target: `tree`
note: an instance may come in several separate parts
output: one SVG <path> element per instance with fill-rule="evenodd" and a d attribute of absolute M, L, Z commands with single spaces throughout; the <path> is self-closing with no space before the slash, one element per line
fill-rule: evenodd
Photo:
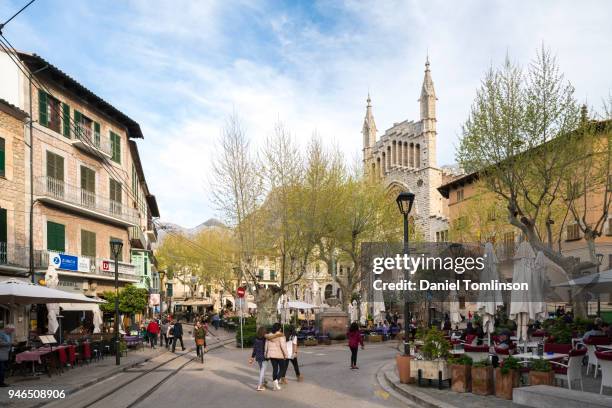
<path fill-rule="evenodd" d="M 143 288 L 138 288 L 132 285 L 128 285 L 118 291 L 119 301 L 119 312 L 125 314 L 131 314 L 140 313 L 147 309 L 148 301 L 148 291 Z M 111 313 L 114 312 L 115 299 L 116 297 L 114 291 L 106 291 L 102 293 L 106 302 L 100 305 L 101 309 L 105 312 Z"/>

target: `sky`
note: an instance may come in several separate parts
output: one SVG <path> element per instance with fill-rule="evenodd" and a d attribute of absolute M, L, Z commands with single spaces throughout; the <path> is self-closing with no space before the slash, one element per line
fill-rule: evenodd
<path fill-rule="evenodd" d="M 543 44 L 554 52 L 567 79 L 575 86 L 577 99 L 597 108 L 612 91 L 612 1 L 507 0 L 439 1 L 305 1 L 87 0 L 38 0 L 2 30 L 16 48 L 41 55 L 141 124 L 145 139 L 137 141 L 149 189 L 157 198 L 162 220 L 192 227 L 219 214 L 211 198 L 211 167 L 222 126 L 232 113 L 238 114 L 254 147 L 260 148 L 280 119 L 303 147 L 315 131 L 330 147 L 340 147 L 349 163 L 360 157 L 362 140 L 361 129 L 369 90 L 379 135 L 398 121 L 418 119 L 418 100 L 427 54 L 438 99 L 438 165 L 454 163 L 458 138 L 483 74 L 492 65 L 499 66 L 507 55 L 515 62 L 526 66 Z M 14 14 L 27 0 L 0 0 L 0 22 Z"/>

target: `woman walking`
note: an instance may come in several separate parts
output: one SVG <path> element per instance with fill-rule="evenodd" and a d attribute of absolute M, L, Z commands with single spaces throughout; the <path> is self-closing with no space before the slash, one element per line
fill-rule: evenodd
<path fill-rule="evenodd" d="M 166 333 L 167 343 L 167 347 L 169 350 L 172 345 L 174 340 L 174 323 L 171 321 L 168 322 L 168 327 Z"/>
<path fill-rule="evenodd" d="M 200 353 L 204 354 L 207 350 L 206 345 L 207 325 L 200 321 L 196 321 L 194 328 L 194 337 L 196 345 L 196 353 L 198 357 L 200 357 Z M 203 359 L 203 354 L 202 357 Z"/>
<path fill-rule="evenodd" d="M 259 378 L 258 385 L 256 391 L 265 391 L 265 377 L 266 361 L 265 357 L 266 341 L 266 329 L 264 326 L 260 326 L 257 330 L 256 337 L 253 344 L 253 350 L 249 363 L 251 366 L 255 360 L 258 364 L 259 368 Z"/>
<path fill-rule="evenodd" d="M 353 322 L 350 327 L 349 331 L 347 334 L 348 339 L 348 343 L 351 353 L 351 369 L 358 369 L 357 362 L 357 356 L 359 345 L 361 345 L 361 348 L 364 349 L 364 344 L 357 322 Z"/>
<path fill-rule="evenodd" d="M 283 369 L 281 374 L 281 378 L 280 382 L 283 384 L 287 384 L 286 375 L 290 361 L 292 363 L 297 379 L 300 382 L 304 379 L 300 373 L 297 357 L 298 349 L 297 337 L 294 326 L 290 326 L 287 331 L 286 340 L 287 356 L 288 356 L 284 363 Z"/>
<path fill-rule="evenodd" d="M 281 375 L 281 371 L 284 364 L 284 360 L 288 357 L 285 336 L 282 332 L 280 323 L 275 323 L 272 327 L 272 333 L 267 335 L 266 334 L 265 352 L 266 350 L 265 356 L 271 361 L 273 373 L 272 372 L 274 390 L 280 390 L 279 381 Z"/>

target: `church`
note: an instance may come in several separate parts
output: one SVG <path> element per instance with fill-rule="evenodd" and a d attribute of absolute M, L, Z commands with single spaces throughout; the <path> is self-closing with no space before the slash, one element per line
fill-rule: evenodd
<path fill-rule="evenodd" d="M 441 196 L 437 188 L 459 175 L 459 170 L 452 166 L 438 167 L 436 157 L 436 95 L 430 69 L 429 57 L 427 58 L 419 101 L 420 107 L 420 117 L 418 121 L 406 120 L 394 124 L 378 139 L 370 96 L 368 94 L 366 112 L 362 130 L 363 138 L 363 163 L 366 174 L 373 180 L 380 180 L 394 196 L 400 191 L 409 191 L 414 193 L 416 197 L 410 219 L 416 228 L 417 234 L 427 242 L 446 241 L 448 237 L 448 199 Z"/>

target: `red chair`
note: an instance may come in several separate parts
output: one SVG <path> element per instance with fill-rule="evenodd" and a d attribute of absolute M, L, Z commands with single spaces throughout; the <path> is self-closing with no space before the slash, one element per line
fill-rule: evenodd
<path fill-rule="evenodd" d="M 84 342 L 81 346 L 81 361 L 83 361 L 89 363 L 91 359 L 92 355 L 91 346 L 89 342 Z"/>
<path fill-rule="evenodd" d="M 497 347 L 494 347 L 495 352 L 498 357 L 499 361 L 502 362 L 509 356 L 513 354 L 514 354 L 514 349 L 513 347 L 507 348 L 509 349 L 501 348 Z"/>
<path fill-rule="evenodd" d="M 569 356 L 567 364 L 556 361 L 550 361 L 555 375 L 555 379 L 566 381 L 568 384 L 568 389 L 572 390 L 572 382 L 578 380 L 580 381 L 581 391 L 583 391 L 582 369 L 582 361 L 587 352 L 587 348 L 583 348 L 579 349 L 573 349 L 568 352 Z"/>
<path fill-rule="evenodd" d="M 485 345 L 479 346 L 473 346 L 465 343 L 464 348 L 465 355 L 469 356 L 474 362 L 476 362 L 489 359 L 489 346 Z"/>
<path fill-rule="evenodd" d="M 67 349 L 68 351 L 68 356 L 69 364 L 74 368 L 76 364 L 77 360 L 76 355 L 75 346 L 71 345 L 69 345 Z"/>
<path fill-rule="evenodd" d="M 550 352 L 562 354 L 569 354 L 572 349 L 572 348 L 571 344 L 564 344 L 548 343 L 544 343 L 544 352 L 546 353 Z"/>
<path fill-rule="evenodd" d="M 534 340 L 539 340 L 543 338 L 548 336 L 548 335 L 545 330 L 540 330 L 542 329 L 538 330 L 537 330 L 532 333 L 531 336 Z"/>
<path fill-rule="evenodd" d="M 67 365 L 68 361 L 68 359 L 65 348 L 59 348 L 57 349 L 58 355 L 59 365 L 59 369 L 63 372 L 63 368 Z"/>
<path fill-rule="evenodd" d="M 465 345 L 473 345 L 478 336 L 475 335 L 466 335 Z"/>

